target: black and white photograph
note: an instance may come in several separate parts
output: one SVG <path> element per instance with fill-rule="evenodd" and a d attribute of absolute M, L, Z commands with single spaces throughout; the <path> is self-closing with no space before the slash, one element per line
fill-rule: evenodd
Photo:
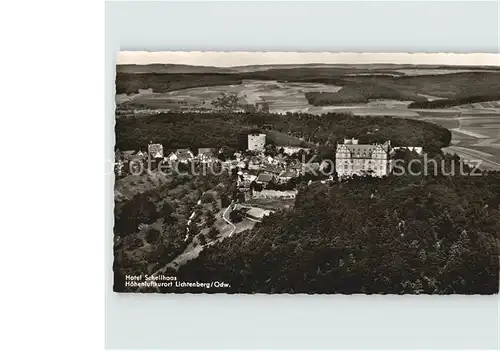
<path fill-rule="evenodd" d="M 113 291 L 132 293 L 315 294 L 470 294 L 491 295 L 499 291 L 500 200 L 500 61 L 490 62 L 481 54 L 435 54 L 431 64 L 424 54 L 379 54 L 196 52 L 121 52 L 116 65 L 115 98 L 114 184 Z"/>

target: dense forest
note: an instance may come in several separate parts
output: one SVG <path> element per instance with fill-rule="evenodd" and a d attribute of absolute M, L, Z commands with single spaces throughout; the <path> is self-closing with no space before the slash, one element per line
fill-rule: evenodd
<path fill-rule="evenodd" d="M 241 79 L 235 76 L 224 74 L 168 74 L 146 73 L 137 74 L 131 73 L 117 73 L 116 82 L 116 94 L 129 94 L 138 93 L 140 89 L 151 89 L 155 92 L 166 92 L 189 88 L 217 85 L 241 84 Z"/>
<path fill-rule="evenodd" d="M 310 104 L 316 106 L 342 105 L 356 103 L 366 103 L 373 99 L 389 99 L 407 101 L 427 102 L 427 98 L 411 92 L 403 92 L 394 87 L 390 87 L 369 83 L 351 83 L 344 86 L 340 91 L 335 93 L 331 92 L 307 92 L 305 96 Z"/>
<path fill-rule="evenodd" d="M 300 190 L 293 211 L 273 214 L 251 230 L 227 239 L 203 251 L 197 259 L 190 261 L 178 271 L 177 278 L 188 281 L 223 281 L 231 284 L 230 293 L 313 293 L 452 294 L 494 294 L 498 292 L 499 271 L 497 242 L 500 231 L 500 172 L 481 176 L 387 177 L 382 179 L 356 178 L 346 182 L 326 185 L 318 183 Z"/>
<path fill-rule="evenodd" d="M 321 115 L 290 113 L 284 115 L 265 113 L 227 113 L 222 112 L 209 114 L 197 113 L 167 113 L 150 116 L 146 118 L 132 118 L 120 119 L 116 120 L 116 147 L 122 150 L 131 150 L 144 149 L 150 141 L 162 143 L 165 149 L 210 147 L 217 148 L 224 146 L 236 149 L 245 149 L 247 145 L 247 134 L 252 132 L 259 131 L 263 125 L 272 125 L 273 130 L 284 133 L 299 133 L 306 140 L 323 144 L 327 142 L 333 144 L 346 138 L 356 137 L 360 139 L 360 143 L 384 142 L 390 139 L 393 146 L 422 146 L 429 151 L 435 151 L 449 145 L 451 134 L 448 130 L 437 125 L 421 121 L 381 116 L 374 117 L 353 116 L 349 114 L 330 113 Z"/>

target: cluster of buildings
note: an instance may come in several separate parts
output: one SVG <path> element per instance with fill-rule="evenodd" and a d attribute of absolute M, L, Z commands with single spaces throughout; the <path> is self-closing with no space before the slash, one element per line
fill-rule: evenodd
<path fill-rule="evenodd" d="M 230 158 L 223 161 L 218 157 L 222 151 L 215 148 L 199 148 L 196 154 L 188 148 L 174 150 L 166 154 L 161 144 L 150 142 L 146 151 L 122 151 L 117 158 L 117 164 L 122 167 L 132 160 L 140 160 L 151 159 L 157 161 L 163 161 L 167 163 L 180 163 L 187 164 L 193 162 L 209 164 L 217 162 L 221 164 L 222 168 L 228 170 L 238 169 L 238 186 L 242 188 L 248 187 L 254 182 L 261 185 L 265 188 L 269 183 L 278 184 L 285 184 L 294 178 L 301 176 L 310 171 L 322 171 L 326 166 L 325 161 L 303 163 L 296 155 L 301 151 L 307 154 L 313 152 L 308 148 L 293 146 L 277 146 L 278 154 L 273 156 L 266 152 L 266 134 L 262 133 L 248 134 L 248 145 L 247 150 L 235 152 Z M 343 143 L 337 143 L 334 164 L 332 159 L 331 161 L 335 171 L 340 179 L 350 177 L 354 175 L 362 176 L 367 174 L 378 177 L 382 177 L 391 173 L 392 167 L 391 155 L 397 150 L 404 148 L 419 154 L 423 153 L 421 147 L 391 147 L 391 142 L 368 144 L 360 144 L 358 139 L 352 138 L 344 139 Z"/>
<path fill-rule="evenodd" d="M 150 142 L 147 147 L 147 151 L 138 150 L 138 151 L 133 150 L 117 151 L 115 158 L 115 164 L 118 169 L 121 170 L 129 165 L 134 161 L 138 162 L 146 162 L 148 159 L 154 163 L 158 163 L 162 160 L 164 164 L 178 163 L 185 164 L 196 161 L 203 163 L 215 162 L 217 159 L 213 149 L 207 148 L 199 148 L 196 156 L 190 149 L 186 148 L 182 149 L 178 149 L 167 154 L 164 152 L 163 145 L 158 143 L 152 143 Z"/>

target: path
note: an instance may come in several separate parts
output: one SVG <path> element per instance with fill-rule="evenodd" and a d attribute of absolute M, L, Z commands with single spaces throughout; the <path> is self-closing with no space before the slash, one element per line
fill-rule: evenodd
<path fill-rule="evenodd" d="M 232 227 L 231 232 L 227 235 L 223 235 L 217 239 L 209 242 L 204 245 L 193 245 L 193 243 L 190 243 L 183 252 L 174 259 L 161 268 L 154 272 L 151 276 L 155 276 L 159 274 L 164 273 L 167 268 L 172 268 L 176 269 L 180 266 L 185 264 L 188 261 L 197 257 L 204 248 L 212 245 L 226 237 L 230 237 L 234 232 L 236 230 L 236 226 L 225 217 L 227 213 L 233 206 L 233 201 L 222 214 L 222 219 Z"/>
<path fill-rule="evenodd" d="M 226 223 L 228 223 L 231 227 L 232 225 L 232 229 L 228 237 L 231 237 L 234 232 L 236 229 L 236 227 L 230 220 L 226 218 L 226 213 L 232 208 L 233 204 L 233 202 L 231 202 L 231 203 L 227 208 L 222 215 L 222 217 Z"/>
<path fill-rule="evenodd" d="M 187 241 L 189 237 L 189 226 L 191 222 L 195 215 L 196 210 L 193 210 L 193 211 L 190 216 L 187 223 L 186 230 L 186 235 L 184 241 Z M 202 193 L 199 200 L 198 199 L 197 205 L 200 205 L 201 203 L 201 199 L 206 192 L 206 191 Z"/>

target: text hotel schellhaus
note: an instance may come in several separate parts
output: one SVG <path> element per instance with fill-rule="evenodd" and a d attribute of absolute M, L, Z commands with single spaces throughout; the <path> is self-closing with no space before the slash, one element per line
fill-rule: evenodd
<path fill-rule="evenodd" d="M 204 282 L 196 281 L 192 282 L 188 281 L 180 281 L 174 276 L 167 276 L 162 274 L 156 275 L 144 275 L 125 275 L 125 287 L 134 287 L 139 288 L 143 287 L 162 288 L 203 288 L 207 289 L 214 288 L 229 288 L 231 285 L 225 282 L 216 281 Z"/>

